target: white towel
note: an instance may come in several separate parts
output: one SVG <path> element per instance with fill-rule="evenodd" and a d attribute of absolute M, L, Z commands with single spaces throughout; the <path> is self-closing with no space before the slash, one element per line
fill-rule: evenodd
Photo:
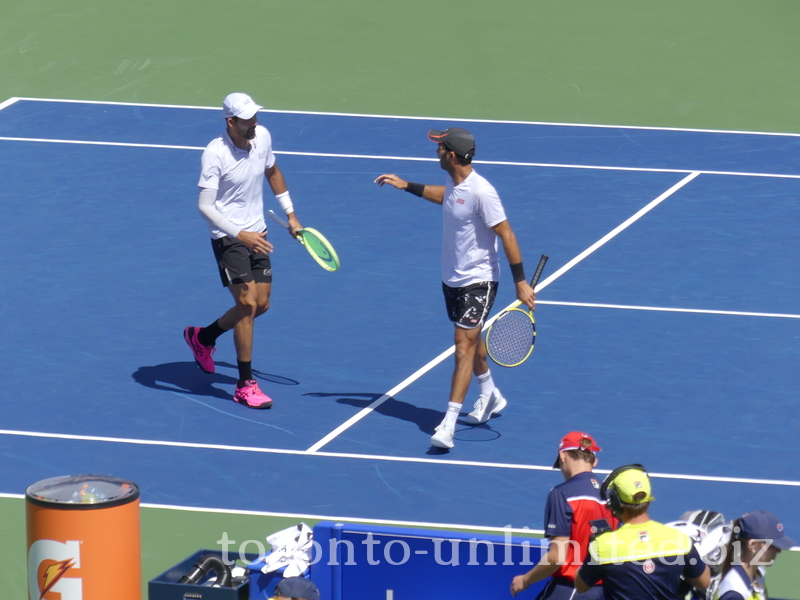
<path fill-rule="evenodd" d="M 302 522 L 297 525 L 274 533 L 266 538 L 267 542 L 271 545 L 271 552 L 264 557 L 265 565 L 260 569 L 264 574 L 286 567 L 283 574 L 284 578 L 300 576 L 307 570 L 311 563 L 313 550 L 312 529 Z"/>

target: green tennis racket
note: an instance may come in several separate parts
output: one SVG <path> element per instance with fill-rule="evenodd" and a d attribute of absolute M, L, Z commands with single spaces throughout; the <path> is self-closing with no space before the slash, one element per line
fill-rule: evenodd
<path fill-rule="evenodd" d="M 500 314 L 489 329 L 486 335 L 486 343 L 487 353 L 494 362 L 501 366 L 508 367 L 514 367 L 520 365 L 529 357 L 532 352 L 536 338 L 536 331 L 533 312 L 519 307 L 521 303 L 517 301 L 512 307 Z M 543 254 L 530 284 L 534 288 L 539 280 L 548 257 Z"/>
<path fill-rule="evenodd" d="M 310 227 L 306 227 L 297 232 L 297 238 L 306 249 L 312 257 L 320 266 L 329 271 L 335 271 L 339 269 L 340 263 L 338 256 L 335 250 L 328 240 L 318 231 Z M 272 210 L 268 210 L 267 215 L 286 229 L 290 229 L 288 222 L 277 216 Z"/>

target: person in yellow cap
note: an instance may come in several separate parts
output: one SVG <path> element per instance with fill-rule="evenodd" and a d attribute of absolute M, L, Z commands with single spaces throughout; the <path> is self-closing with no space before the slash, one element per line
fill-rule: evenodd
<path fill-rule="evenodd" d="M 649 477 L 643 465 L 633 464 L 614 469 L 606 478 L 601 487 L 601 495 L 608 503 L 608 508 L 623 522 L 619 529 L 598 534 L 590 543 L 586 558 L 575 576 L 575 588 L 578 593 L 584 593 L 602 579 L 604 600 L 680 600 L 681 578 L 697 589 L 705 590 L 710 585 L 710 570 L 702 560 L 691 539 L 682 532 L 650 519 L 648 512 L 649 504 L 654 500 Z"/>

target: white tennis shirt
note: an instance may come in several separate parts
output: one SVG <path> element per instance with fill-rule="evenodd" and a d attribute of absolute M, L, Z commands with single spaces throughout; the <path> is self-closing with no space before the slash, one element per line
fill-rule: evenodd
<path fill-rule="evenodd" d="M 492 228 L 507 218 L 500 199 L 495 189 L 488 181 L 474 171 L 457 187 L 449 175 L 445 187 L 443 203 L 443 230 L 441 263 L 442 271 L 442 281 L 450 287 L 462 287 L 482 281 L 499 281 L 500 269 L 498 254 L 498 237 Z"/>
<path fill-rule="evenodd" d="M 214 208 L 237 229 L 255 232 L 263 232 L 266 228 L 263 211 L 263 195 L 264 171 L 275 164 L 275 157 L 273 153 L 270 134 L 264 126 L 257 126 L 255 138 L 250 141 L 250 151 L 236 147 L 227 132 L 211 141 L 203 152 L 201 160 L 201 174 L 198 184 L 200 188 L 216 190 L 217 194 Z M 228 234 L 209 223 L 209 229 L 212 237 L 218 239 Z"/>

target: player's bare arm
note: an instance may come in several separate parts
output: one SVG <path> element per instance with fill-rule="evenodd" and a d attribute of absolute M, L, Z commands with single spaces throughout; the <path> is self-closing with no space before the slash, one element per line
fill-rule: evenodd
<path fill-rule="evenodd" d="M 272 191 L 275 196 L 286 193 L 288 189 L 281 171 L 276 163 L 265 169 L 265 176 Z M 292 237 L 296 237 L 297 233 L 302 227 L 294 212 L 287 213 L 287 219 L 290 228 L 289 232 Z"/>
<path fill-rule="evenodd" d="M 421 197 L 435 204 L 442 204 L 444 196 L 444 186 L 424 185 Z M 400 190 L 407 190 L 410 183 L 393 174 L 383 174 L 376 178 L 374 182 L 381 186 L 388 184 Z"/>
<path fill-rule="evenodd" d="M 517 264 L 522 262 L 522 258 L 515 235 L 508 221 L 508 219 L 492 227 L 496 234 L 501 238 L 506 256 L 509 264 Z M 517 298 L 531 310 L 535 310 L 535 294 L 533 289 L 527 281 L 523 281 L 515 282 Z"/>
<path fill-rule="evenodd" d="M 532 584 L 543 580 L 552 575 L 557 571 L 559 567 L 565 563 L 567 555 L 566 546 L 569 542 L 569 537 L 555 537 L 550 540 L 550 544 L 548 550 L 542 557 L 539 563 L 525 574 L 516 576 L 512 581 L 510 591 L 512 596 L 515 596 L 519 593 L 527 589 Z"/>

